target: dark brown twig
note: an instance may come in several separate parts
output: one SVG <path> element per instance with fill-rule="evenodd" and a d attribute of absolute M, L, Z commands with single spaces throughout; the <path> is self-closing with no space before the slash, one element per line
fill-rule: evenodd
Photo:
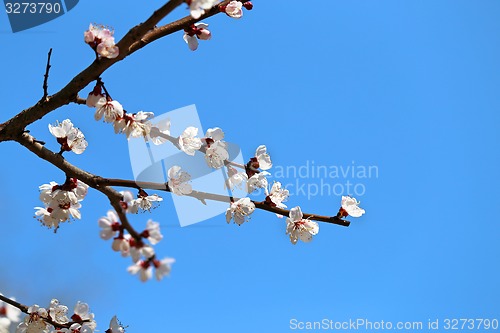
<path fill-rule="evenodd" d="M 43 90 L 43 96 L 41 100 L 44 101 L 46 101 L 48 96 L 48 84 L 49 72 L 51 67 L 50 63 L 52 51 L 52 48 L 50 48 L 47 59 L 46 70 L 44 75 Z"/>
<path fill-rule="evenodd" d="M 1 293 L 0 296 L 0 300 L 8 304 L 21 310 L 23 313 L 27 313 L 28 311 L 28 306 L 22 304 L 4 296 Z"/>
<path fill-rule="evenodd" d="M 162 191 L 170 192 L 168 186 L 164 183 L 145 182 L 119 179 L 110 179 L 95 176 L 94 182 L 103 186 L 115 186 L 142 189 L 152 189 Z M 232 198 L 228 196 L 198 191 L 194 191 L 191 193 L 184 196 L 192 197 L 201 201 L 209 200 L 229 203 Z M 321 215 L 304 213 L 303 215 L 305 219 L 309 219 L 317 221 L 335 224 L 348 227 L 350 222 L 339 218 L 336 216 L 323 216 Z M 279 208 L 268 205 L 264 201 L 260 202 L 252 200 L 256 207 L 256 208 L 285 216 L 289 216 L 289 210 Z M 236 202 L 239 198 L 232 199 Z"/>

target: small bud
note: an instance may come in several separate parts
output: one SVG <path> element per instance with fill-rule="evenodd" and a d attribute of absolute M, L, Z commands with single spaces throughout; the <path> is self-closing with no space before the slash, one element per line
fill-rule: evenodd
<path fill-rule="evenodd" d="M 248 2 L 243 3 L 243 7 L 247 9 L 248 10 L 252 10 L 253 8 L 253 3 L 250 1 L 246 1 Z"/>

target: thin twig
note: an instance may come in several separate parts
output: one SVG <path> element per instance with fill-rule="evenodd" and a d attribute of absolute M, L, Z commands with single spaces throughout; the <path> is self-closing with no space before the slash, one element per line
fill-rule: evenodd
<path fill-rule="evenodd" d="M 109 186 L 115 186 L 139 189 L 152 189 L 162 191 L 171 192 L 166 183 L 145 182 L 120 179 L 111 179 L 96 176 L 93 181 L 97 184 L 108 187 Z M 216 194 L 198 191 L 192 191 L 190 194 L 184 195 L 188 197 L 192 197 L 201 201 L 208 200 L 228 203 L 232 200 L 230 196 Z M 336 216 L 323 216 L 321 215 L 304 213 L 303 216 L 306 219 L 335 224 L 348 227 L 350 222 L 339 218 Z M 262 202 L 252 200 L 257 209 L 268 211 L 277 214 L 285 216 L 289 216 L 290 210 L 283 209 L 271 206 L 262 201 Z M 234 198 L 234 202 L 240 199 L 238 198 Z"/>
<path fill-rule="evenodd" d="M 51 67 L 50 63 L 52 51 L 52 48 L 49 49 L 47 60 L 46 69 L 44 77 L 43 88 L 44 93 L 43 94 L 42 101 L 46 101 L 48 96 L 48 84 L 49 72 Z"/>

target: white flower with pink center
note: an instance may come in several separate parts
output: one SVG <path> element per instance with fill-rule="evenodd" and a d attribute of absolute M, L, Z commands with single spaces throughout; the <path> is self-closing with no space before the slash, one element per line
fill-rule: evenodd
<path fill-rule="evenodd" d="M 146 229 L 141 233 L 141 236 L 148 239 L 148 240 L 152 245 L 156 245 L 158 243 L 163 239 L 163 235 L 161 233 L 160 228 L 160 224 L 157 222 L 152 221 L 154 220 L 149 219 L 147 223 Z"/>
<path fill-rule="evenodd" d="M 226 6 L 225 11 L 226 14 L 231 17 L 234 18 L 238 19 L 242 17 L 243 13 L 242 8 L 242 3 L 239 1 L 235 1 L 233 0 Z"/>
<path fill-rule="evenodd" d="M 115 317 L 114 315 L 110 321 L 109 328 L 109 329 L 104 332 L 106 333 L 124 333 L 125 331 L 124 327 L 122 325 L 118 320 L 116 314 Z"/>
<path fill-rule="evenodd" d="M 114 36 L 114 32 L 107 27 L 100 25 L 96 25 L 90 24 L 89 29 L 84 32 L 84 41 L 96 51 L 96 53 L 103 57 L 108 58 L 116 58 L 119 54 L 119 48 L 115 44 Z"/>
<path fill-rule="evenodd" d="M 355 199 L 355 198 L 348 196 L 342 196 L 341 204 L 341 208 L 339 212 L 341 216 L 347 216 L 358 217 L 362 216 L 365 212 L 365 210 L 359 207 L 360 202 Z"/>
<path fill-rule="evenodd" d="M 133 275 L 138 274 L 139 278 L 142 282 L 146 282 L 148 280 L 152 277 L 152 269 L 151 264 L 149 260 L 139 260 L 134 264 L 128 267 L 127 271 Z"/>
<path fill-rule="evenodd" d="M 242 198 L 235 202 L 231 203 L 229 208 L 226 211 L 226 220 L 229 224 L 232 218 L 236 224 L 241 225 L 245 222 L 247 222 L 249 217 L 255 210 L 255 205 L 250 199 L 246 197 L 247 198 Z"/>
<path fill-rule="evenodd" d="M 121 230 L 121 224 L 117 215 L 115 211 L 109 210 L 106 217 L 102 217 L 98 220 L 98 224 L 101 229 L 100 232 L 100 237 L 105 240 L 108 240 L 112 238 L 116 235 L 116 232 Z"/>
<path fill-rule="evenodd" d="M 126 135 L 127 139 L 131 137 L 135 138 L 142 137 L 146 137 L 149 135 L 151 128 L 151 124 L 148 120 L 154 117 L 154 113 L 150 112 L 139 111 L 135 114 L 124 114 L 122 118 L 118 119 L 114 122 L 114 127 L 115 133 L 123 133 Z"/>
<path fill-rule="evenodd" d="M 265 178 L 271 174 L 263 170 L 263 172 L 257 173 L 256 173 L 248 179 L 247 184 L 247 191 L 248 193 L 252 193 L 254 191 L 259 188 L 263 188 L 267 193 L 268 183 L 267 178 Z"/>
<path fill-rule="evenodd" d="M 199 43 L 198 40 L 211 40 L 211 33 L 208 29 L 208 24 L 203 23 L 199 22 L 187 28 L 183 31 L 185 32 L 183 37 L 184 41 L 188 44 L 188 46 L 191 51 L 195 51 L 198 47 Z"/>
<path fill-rule="evenodd" d="M 178 141 L 179 147 L 182 151 L 191 156 L 194 156 L 196 151 L 200 149 L 202 145 L 201 139 L 196 137 L 198 134 L 198 128 L 194 127 L 189 127 L 184 130 L 184 132 L 179 136 Z"/>
<path fill-rule="evenodd" d="M 229 159 L 229 155 L 227 149 L 227 144 L 221 140 L 224 138 L 224 132 L 218 127 L 207 130 L 206 135 L 204 139 L 207 147 L 205 153 L 205 159 L 209 167 L 217 169 L 222 168 L 224 165 L 225 161 Z"/>
<path fill-rule="evenodd" d="M 305 242 L 310 242 L 313 236 L 319 232 L 319 225 L 315 222 L 308 219 L 303 219 L 303 214 L 299 206 L 291 209 L 289 215 L 290 216 L 286 219 L 287 225 L 286 230 L 286 234 L 289 235 L 291 242 L 295 245 L 299 239 Z"/>
<path fill-rule="evenodd" d="M 76 154 L 80 154 L 84 152 L 88 144 L 82 132 L 72 124 L 71 120 L 67 119 L 60 123 L 58 121 L 55 126 L 48 124 L 50 133 L 57 139 L 57 141 L 61 146 L 61 152 L 66 151 L 72 151 Z"/>
<path fill-rule="evenodd" d="M 184 171 L 178 166 L 172 166 L 168 171 L 168 187 L 172 193 L 180 196 L 190 194 L 192 191 L 192 186 L 188 183 L 191 179 L 191 175 L 185 171 Z"/>
<path fill-rule="evenodd" d="M 101 120 L 104 116 L 104 121 L 110 123 L 114 122 L 122 118 L 124 114 L 123 106 L 117 101 L 113 100 L 108 101 L 107 97 L 101 97 L 96 104 L 96 112 L 94 116 L 97 121 Z"/>
<path fill-rule="evenodd" d="M 174 258 L 165 258 L 161 260 L 154 259 L 156 260 L 153 260 L 153 265 L 155 269 L 155 276 L 158 281 L 162 280 L 164 277 L 169 275 L 171 271 L 171 265 L 176 262 Z"/>

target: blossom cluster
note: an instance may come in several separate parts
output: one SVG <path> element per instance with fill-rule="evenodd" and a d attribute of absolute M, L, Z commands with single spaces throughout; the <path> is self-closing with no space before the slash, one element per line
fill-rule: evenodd
<path fill-rule="evenodd" d="M 265 145 L 260 146 L 255 150 L 255 155 L 248 160 L 242 171 L 238 172 L 230 163 L 227 145 L 224 141 L 224 132 L 219 128 L 210 128 L 202 139 L 198 137 L 198 128 L 192 126 L 185 129 L 179 137 L 175 139 L 170 137 L 170 121 L 167 121 L 161 128 L 154 125 L 151 132 L 151 139 L 155 145 L 162 144 L 167 141 L 165 137 L 171 138 L 173 143 L 182 151 L 193 157 L 198 150 L 205 154 L 205 160 L 208 166 L 218 170 L 226 165 L 228 178 L 223 186 L 227 189 L 242 188 L 243 184 L 249 194 L 259 189 L 263 189 L 266 195 L 263 204 L 281 209 L 288 208 L 284 203 L 288 200 L 289 192 L 280 182 L 274 182 L 270 189 L 267 178 L 271 174 L 266 171 L 272 168 L 272 161 Z M 304 242 L 310 242 L 313 236 L 319 233 L 319 223 L 303 218 L 302 209 L 298 206 L 291 209 L 286 220 L 286 234 L 290 236 L 290 241 L 295 244 L 300 240 Z M 227 209 L 225 214 L 227 222 L 233 221 L 240 226 L 244 223 L 249 221 L 251 215 L 256 209 L 255 202 L 246 197 L 237 200 L 231 199 L 230 205 Z M 168 184 L 169 190 L 176 195 L 188 195 L 193 191 L 189 181 L 192 177 L 178 166 L 174 166 L 168 170 L 169 179 Z M 346 216 L 359 217 L 365 213 L 356 199 L 348 196 L 343 196 L 340 210 L 336 217 L 341 218 Z M 283 217 L 282 214 L 275 214 L 279 217 Z"/>
<path fill-rule="evenodd" d="M 133 274 L 138 274 L 141 281 L 148 281 L 152 276 L 152 269 L 155 268 L 155 276 L 158 281 L 170 273 L 171 265 L 175 260 L 171 258 L 166 258 L 162 260 L 156 259 L 155 251 L 152 246 L 158 244 L 163 238 L 160 228 L 160 224 L 150 219 L 146 222 L 146 228 L 139 234 L 139 238 L 134 238 L 130 234 L 126 233 L 126 229 L 120 221 L 118 214 L 114 211 L 110 210 L 105 217 L 102 217 L 97 221 L 100 228 L 100 237 L 105 240 L 113 239 L 111 247 L 115 252 L 120 252 L 123 257 L 132 257 L 133 264 L 129 266 L 128 271 Z M 142 209 L 149 210 L 153 204 L 162 200 L 162 198 L 156 195 L 148 195 L 145 191 L 141 190 L 137 199 L 133 199 L 132 193 L 128 191 L 121 192 L 123 199 L 121 206 L 124 213 L 137 213 L 138 209 Z M 145 244 L 143 240 L 147 240 L 149 244 Z"/>
<path fill-rule="evenodd" d="M 44 203 L 44 207 L 35 207 L 36 210 L 35 215 L 41 223 L 49 228 L 54 228 L 54 232 L 58 229 L 61 222 L 66 222 L 72 218 L 79 219 L 81 218 L 81 214 L 79 210 L 82 207 L 80 203 L 86 195 L 88 190 L 88 185 L 75 178 L 67 178 L 66 182 L 61 185 L 53 181 L 48 184 L 44 184 L 39 187 L 40 193 L 40 200 Z"/>
<path fill-rule="evenodd" d="M 72 124 L 71 120 L 67 119 L 60 123 L 58 122 L 54 125 L 49 124 L 49 130 L 51 134 L 55 137 L 57 141 L 61 146 L 60 152 L 68 151 L 72 151 L 76 154 L 82 154 L 85 150 L 87 148 L 88 144 L 82 132 Z"/>
<path fill-rule="evenodd" d="M 114 128 L 115 133 L 122 133 L 126 135 L 127 139 L 131 138 L 146 137 L 149 135 L 151 128 L 151 123 L 149 120 L 154 117 L 154 113 L 141 111 L 134 113 L 129 113 L 125 111 L 121 103 L 113 99 L 108 95 L 103 94 L 102 89 L 102 83 L 98 82 L 86 100 L 86 105 L 95 108 L 95 112 L 94 117 L 97 122 L 102 119 L 107 123 L 112 123 Z"/>
<path fill-rule="evenodd" d="M 115 44 L 114 36 L 114 31 L 105 26 L 99 25 L 90 24 L 89 29 L 84 32 L 84 40 L 99 56 L 107 58 L 116 58 L 119 54 L 119 48 Z"/>
<path fill-rule="evenodd" d="M 198 40 L 210 40 L 212 35 L 208 28 L 208 24 L 202 22 L 198 22 L 184 29 L 184 33 L 183 38 L 191 51 L 197 50 L 199 44 Z M 230 17 L 237 19 L 241 18 L 243 14 L 243 7 L 250 11 L 253 7 L 253 4 L 249 1 L 243 2 L 234 0 L 225 5 L 220 5 L 218 9 Z M 199 19 L 208 10 L 220 2 L 220 0 L 188 0 L 191 16 L 195 19 Z"/>
<path fill-rule="evenodd" d="M 27 316 L 23 320 L 17 327 L 16 333 L 92 333 L 96 331 L 96 322 L 94 319 L 94 315 L 90 310 L 88 304 L 78 301 L 73 310 L 73 313 L 70 317 L 69 308 L 65 305 L 61 304 L 57 299 L 52 299 L 48 307 L 44 308 L 36 304 L 29 307 Z M 104 333 L 124 333 L 124 329 L 115 316 L 111 319 L 109 328 Z"/>

